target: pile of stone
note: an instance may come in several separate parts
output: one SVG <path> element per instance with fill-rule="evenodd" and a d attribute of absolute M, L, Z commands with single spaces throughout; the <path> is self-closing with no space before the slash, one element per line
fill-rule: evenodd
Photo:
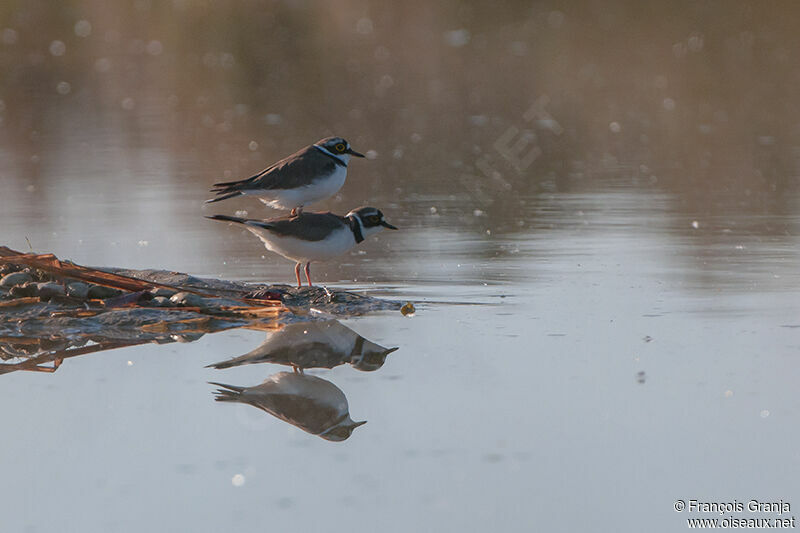
<path fill-rule="evenodd" d="M 206 334 L 233 328 L 247 327 L 261 330 L 278 328 L 283 324 L 326 315 L 351 316 L 381 310 L 400 309 L 399 303 L 341 290 L 329 290 L 323 287 L 292 287 L 285 285 L 248 284 L 224 280 L 199 278 L 187 274 L 158 270 L 97 269 L 60 261 L 51 254 L 23 254 L 0 246 L 0 361 L 0 374 L 21 370 L 53 371 L 64 358 L 148 342 L 190 342 Z"/>
<path fill-rule="evenodd" d="M 69 297 L 83 300 L 90 299 L 96 299 L 101 300 L 121 295 L 123 291 L 114 288 L 77 281 L 59 280 L 48 272 L 30 267 L 11 264 L 0 265 L 0 299 L 35 297 L 48 301 L 54 298 L 63 297 Z"/>

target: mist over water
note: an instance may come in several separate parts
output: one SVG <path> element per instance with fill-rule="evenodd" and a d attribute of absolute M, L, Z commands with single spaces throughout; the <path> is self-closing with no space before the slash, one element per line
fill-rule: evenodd
<path fill-rule="evenodd" d="M 128 2 L 6 2 L 0 9 L 0 246 L 50 253 L 86 265 L 165 269 L 236 280 L 294 283 L 293 263 L 269 252 L 247 231 L 202 218 L 215 213 L 263 218 L 280 214 L 247 197 L 204 206 L 212 183 L 249 177 L 279 159 L 325 136 L 340 135 L 368 157 L 351 161 L 346 183 L 335 197 L 310 208 L 343 214 L 360 205 L 377 206 L 400 231 L 380 233 L 337 261 L 312 266 L 319 284 L 415 303 L 414 317 L 386 312 L 341 320 L 353 335 L 386 348 L 399 347 L 375 370 L 346 363 L 351 345 L 325 348 L 343 364 L 306 371 L 307 399 L 316 411 L 215 402 L 211 381 L 251 388 L 292 369 L 270 361 L 217 371 L 204 366 L 250 352 L 264 342 L 264 332 L 236 330 L 168 346 L 151 344 L 69 359 L 53 374 L 17 372 L 2 376 L 6 449 L 0 460 L 8 531 L 218 531 L 223 528 L 291 530 L 676 531 L 694 514 L 673 510 L 676 499 L 795 501 L 798 393 L 798 203 L 800 8 L 789 2 L 509 2 L 236 2 L 139 0 Z M 341 442 L 318 437 L 342 415 L 341 392 L 353 421 L 369 421 Z M 332 419 L 302 418 L 330 408 Z"/>

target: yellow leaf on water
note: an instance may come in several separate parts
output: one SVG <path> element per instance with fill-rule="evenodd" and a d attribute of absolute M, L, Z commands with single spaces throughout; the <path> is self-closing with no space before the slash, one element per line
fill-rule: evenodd
<path fill-rule="evenodd" d="M 408 302 L 402 306 L 400 312 L 405 316 L 412 316 L 414 315 L 416 310 L 414 305 L 410 302 Z"/>

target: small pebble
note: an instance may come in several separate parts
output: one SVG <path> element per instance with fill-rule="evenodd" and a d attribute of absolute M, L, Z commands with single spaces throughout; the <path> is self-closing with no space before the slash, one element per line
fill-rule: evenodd
<path fill-rule="evenodd" d="M 184 343 L 190 343 L 195 341 L 201 338 L 205 334 L 201 333 L 182 333 L 178 334 L 169 335 L 171 339 L 177 342 Z"/>
<path fill-rule="evenodd" d="M 177 291 L 161 287 L 157 287 L 148 291 L 155 297 L 159 297 L 170 298 L 177 293 Z"/>
<path fill-rule="evenodd" d="M 79 299 L 84 300 L 88 297 L 89 287 L 88 283 L 78 282 L 73 282 L 68 284 L 66 291 L 66 295 Z"/>
<path fill-rule="evenodd" d="M 22 270 L 22 271 L 30 275 L 34 281 L 40 282 L 45 281 L 51 281 L 52 279 L 49 273 L 32 267 L 28 267 Z"/>
<path fill-rule="evenodd" d="M 405 316 L 413 316 L 415 313 L 415 309 L 414 305 L 410 302 L 407 302 L 406 304 L 402 306 L 400 310 L 404 317 Z"/>
<path fill-rule="evenodd" d="M 202 307 L 204 304 L 204 298 L 192 293 L 184 292 L 179 292 L 171 297 L 170 300 L 173 304 L 190 307 Z"/>
<path fill-rule="evenodd" d="M 46 271 L 36 269 L 33 274 L 34 279 L 41 282 L 45 282 L 56 281 L 52 274 Z"/>
<path fill-rule="evenodd" d="M 168 307 L 172 305 L 170 299 L 163 296 L 155 296 L 150 303 L 151 306 L 160 307 Z"/>
<path fill-rule="evenodd" d="M 8 263 L 0 265 L 0 275 L 4 275 L 10 273 L 16 272 L 20 270 L 20 269 L 17 265 L 9 264 L 11 263 Z"/>
<path fill-rule="evenodd" d="M 64 296 L 66 291 L 64 287 L 60 284 L 55 282 L 43 282 L 37 284 L 36 287 L 38 294 L 41 298 L 50 298 L 56 296 Z"/>
<path fill-rule="evenodd" d="M 123 291 L 109 287 L 98 285 L 91 285 L 88 290 L 88 298 L 93 299 L 106 299 L 115 297 L 120 295 Z"/>
<path fill-rule="evenodd" d="M 280 300 L 289 295 L 287 295 L 279 290 L 275 289 L 261 289 L 256 291 L 252 291 L 248 293 L 244 296 L 245 298 L 254 299 L 276 300 Z"/>
<path fill-rule="evenodd" d="M 8 287 L 12 287 L 24 284 L 33 280 L 33 277 L 29 274 L 25 272 L 16 272 L 5 275 L 0 282 L 0 286 Z"/>
<path fill-rule="evenodd" d="M 29 283 L 24 285 L 19 285 L 12 287 L 9 293 L 12 297 L 17 298 L 29 297 L 36 296 L 37 292 L 36 284 Z"/>

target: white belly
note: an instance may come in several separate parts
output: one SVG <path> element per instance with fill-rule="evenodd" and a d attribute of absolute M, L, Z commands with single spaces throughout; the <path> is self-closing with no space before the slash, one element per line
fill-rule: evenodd
<path fill-rule="evenodd" d="M 346 179 L 347 168 L 337 165 L 333 173 L 324 179 L 320 179 L 309 185 L 294 189 L 279 189 L 260 191 L 251 193 L 258 195 L 260 200 L 271 207 L 279 209 L 292 209 L 330 198 L 339 191 Z"/>
<path fill-rule="evenodd" d="M 258 236 L 264 243 L 267 249 L 296 262 L 326 261 L 341 255 L 352 249 L 356 244 L 353 233 L 349 228 L 344 227 L 333 232 L 326 239 L 319 241 L 306 241 L 290 237 L 281 237 L 261 228 L 255 227 L 248 227 L 248 229 Z"/>

